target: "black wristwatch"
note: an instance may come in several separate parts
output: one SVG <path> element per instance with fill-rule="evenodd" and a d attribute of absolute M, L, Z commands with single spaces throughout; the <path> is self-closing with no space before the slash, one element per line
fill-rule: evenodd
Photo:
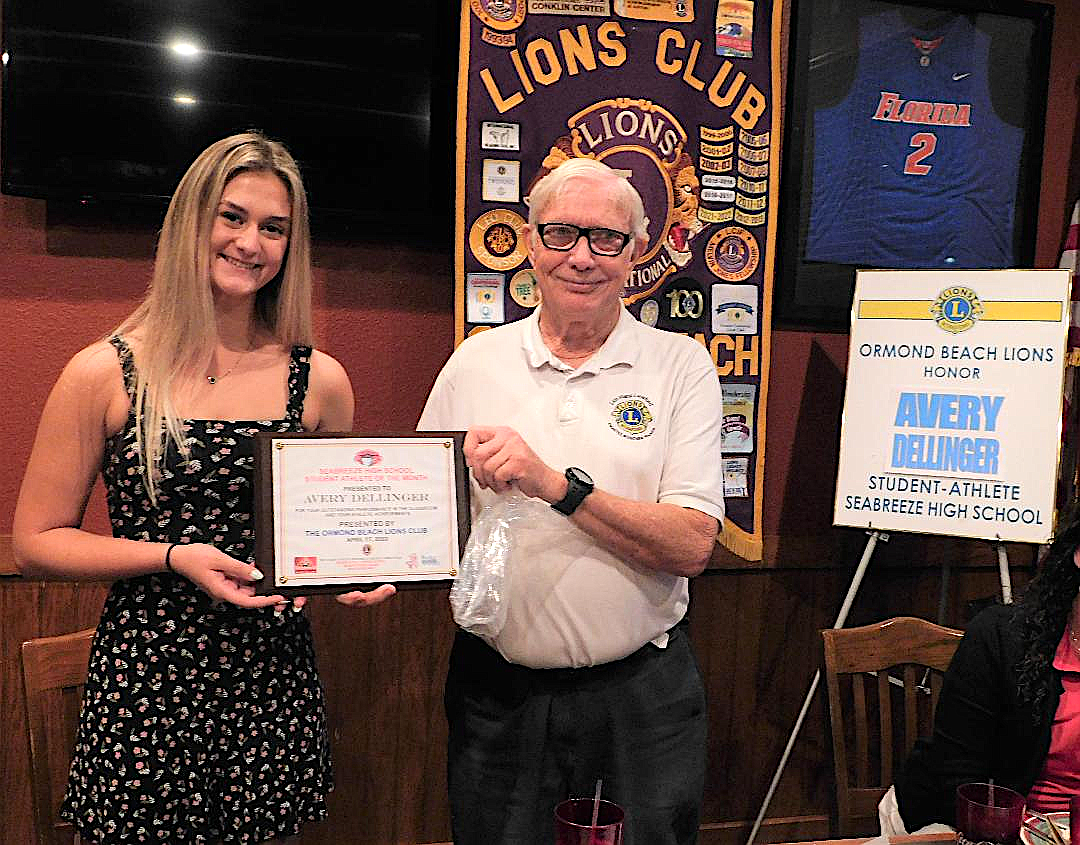
<path fill-rule="evenodd" d="M 594 489 L 594 483 L 590 476 L 581 469 L 574 467 L 568 467 L 565 472 L 565 476 L 568 482 L 568 489 L 564 498 L 557 502 L 552 503 L 551 507 L 563 514 L 569 516 L 579 507 L 581 503 Z"/>

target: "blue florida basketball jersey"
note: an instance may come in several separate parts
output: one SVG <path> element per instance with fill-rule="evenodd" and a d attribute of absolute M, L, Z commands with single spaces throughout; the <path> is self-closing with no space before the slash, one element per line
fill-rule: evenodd
<path fill-rule="evenodd" d="M 887 11 L 861 20 L 858 57 L 853 83 L 841 104 L 815 110 L 812 205 L 805 249 L 805 259 L 888 268 L 1000 268 L 1014 265 L 1012 238 L 1022 130 L 999 119 L 992 108 L 988 78 L 989 38 L 962 16 L 948 16 L 935 33 L 919 32 L 905 24 L 897 11 Z"/>

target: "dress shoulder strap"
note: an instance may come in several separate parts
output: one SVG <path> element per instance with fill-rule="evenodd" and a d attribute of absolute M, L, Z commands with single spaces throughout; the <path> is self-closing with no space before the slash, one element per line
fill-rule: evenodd
<path fill-rule="evenodd" d="M 312 347 L 299 345 L 292 348 L 289 366 L 289 379 L 288 383 L 289 395 L 287 411 L 287 418 L 299 423 L 302 417 L 306 395 L 308 388 Z"/>
<path fill-rule="evenodd" d="M 113 335 L 108 338 L 109 343 L 117 350 L 118 357 L 122 370 L 126 392 L 131 400 L 134 401 L 137 377 L 133 354 L 125 339 L 120 335 Z"/>

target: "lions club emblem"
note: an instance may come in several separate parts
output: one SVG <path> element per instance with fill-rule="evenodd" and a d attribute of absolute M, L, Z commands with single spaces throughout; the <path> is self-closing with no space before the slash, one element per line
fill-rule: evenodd
<path fill-rule="evenodd" d="M 961 286 L 956 286 L 945 289 L 941 292 L 931 307 L 931 313 L 936 323 L 944 330 L 954 334 L 966 331 L 975 325 L 976 321 L 983 316 L 984 307 L 972 289 Z"/>
<path fill-rule="evenodd" d="M 638 395 L 624 395 L 611 399 L 611 420 L 609 425 L 612 430 L 624 437 L 631 439 L 643 439 L 650 436 L 654 429 L 654 417 L 651 411 L 651 403 L 646 397 Z"/>

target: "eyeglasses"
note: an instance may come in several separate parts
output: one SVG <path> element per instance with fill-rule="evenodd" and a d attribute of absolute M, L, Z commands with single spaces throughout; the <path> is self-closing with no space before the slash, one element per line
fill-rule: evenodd
<path fill-rule="evenodd" d="M 630 235 L 610 228 L 598 227 L 587 228 L 565 223 L 543 223 L 536 226 L 542 243 L 549 249 L 560 251 L 569 251 L 574 248 L 580 238 L 585 237 L 591 252 L 599 256 L 615 256 L 621 253 L 630 239 Z"/>

